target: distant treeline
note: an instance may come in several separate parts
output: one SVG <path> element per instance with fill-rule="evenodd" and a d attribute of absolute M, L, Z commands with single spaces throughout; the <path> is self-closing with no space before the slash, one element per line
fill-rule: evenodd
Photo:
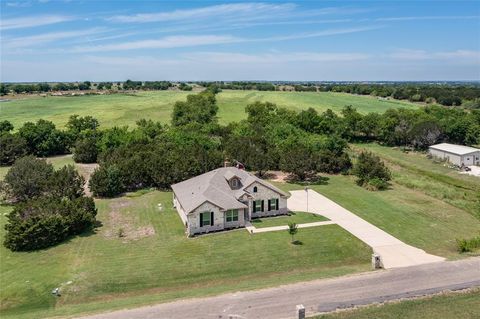
<path fill-rule="evenodd" d="M 474 83 L 468 84 L 460 84 L 456 83 L 448 84 L 402 83 L 388 83 L 384 84 L 368 83 L 287 83 L 238 81 L 229 82 L 218 81 L 211 82 L 193 82 L 194 84 L 218 93 L 223 89 L 232 90 L 284 91 L 311 92 L 340 92 L 352 94 L 375 96 L 381 98 L 389 98 L 414 102 L 423 102 L 429 104 L 440 104 L 446 106 L 462 106 L 467 108 L 476 109 L 480 108 L 480 85 Z M 124 82 L 103 82 L 95 83 L 88 81 L 76 83 L 44 83 L 26 84 L 16 83 L 0 84 L 0 95 L 5 95 L 11 93 L 42 93 L 59 91 L 86 90 L 166 90 L 174 87 L 184 91 L 191 91 L 193 87 L 183 82 L 177 83 L 166 81 L 136 81 L 128 80 Z"/>
<path fill-rule="evenodd" d="M 189 91 L 193 90 L 191 86 L 182 82 L 175 85 L 174 83 L 167 81 L 136 81 L 128 80 L 124 82 L 100 82 L 96 83 L 88 81 L 80 82 L 60 83 L 27 83 L 29 84 L 22 83 L 0 83 L 0 95 L 6 95 L 12 93 L 20 94 L 23 93 L 42 93 L 64 91 L 75 91 L 98 90 L 165 90 L 176 86 L 179 90 Z"/>

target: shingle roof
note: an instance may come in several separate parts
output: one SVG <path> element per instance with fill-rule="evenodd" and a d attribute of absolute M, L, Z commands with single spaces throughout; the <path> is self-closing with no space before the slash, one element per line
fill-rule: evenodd
<path fill-rule="evenodd" d="M 430 148 L 437 150 L 439 150 L 454 154 L 460 155 L 464 155 L 469 154 L 475 152 L 480 152 L 480 149 L 475 148 L 461 145 L 458 145 L 446 143 L 441 143 L 439 144 L 430 146 Z"/>
<path fill-rule="evenodd" d="M 257 182 L 269 188 L 283 196 L 288 196 L 288 194 L 248 172 L 239 169 L 235 167 L 223 167 L 208 172 L 176 184 L 171 186 L 186 215 L 205 202 L 209 202 L 223 209 L 236 209 L 247 208 L 247 206 L 238 200 L 242 195 L 249 194 L 244 189 L 253 183 Z M 231 189 L 227 181 L 234 176 L 238 177 L 241 182 L 241 188 L 236 190 Z"/>

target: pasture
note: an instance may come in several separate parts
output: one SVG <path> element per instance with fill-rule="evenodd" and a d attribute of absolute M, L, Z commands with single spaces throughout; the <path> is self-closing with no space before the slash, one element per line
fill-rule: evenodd
<path fill-rule="evenodd" d="M 102 127 L 130 125 L 143 118 L 150 119 L 164 123 L 169 123 L 173 106 L 176 101 L 185 100 L 186 96 L 191 93 L 180 91 L 153 91 L 127 94 L 95 95 L 79 96 L 51 96 L 45 97 L 33 96 L 0 103 L 0 118 L 8 120 L 17 128 L 27 121 L 35 121 L 41 118 L 52 121 L 61 129 L 66 123 L 70 115 L 75 114 L 82 116 L 91 115 L 98 119 Z M 417 104 L 402 101 L 378 99 L 370 96 L 360 96 L 342 93 L 324 92 L 292 92 L 230 91 L 226 90 L 217 95 L 217 102 L 219 107 L 218 118 L 223 124 L 241 120 L 246 117 L 244 110 L 246 105 L 258 101 L 275 103 L 279 106 L 295 110 L 300 110 L 312 107 L 320 113 L 330 108 L 337 113 L 346 105 L 351 105 L 357 108 L 361 113 L 376 112 L 383 112 L 388 109 L 401 107 L 410 108 L 418 108 Z"/>
<path fill-rule="evenodd" d="M 71 239 L 54 247 L 34 252 L 11 252 L 2 246 L 0 252 L 2 257 L 0 263 L 2 288 L 0 294 L 2 318 L 38 318 L 57 315 L 72 315 L 85 312 L 119 308 L 164 301 L 179 298 L 205 296 L 230 291 L 253 289 L 304 280 L 341 275 L 370 269 L 370 248 L 336 225 L 330 225 L 300 230 L 296 237 L 303 245 L 291 245 L 288 231 L 282 231 L 251 235 L 244 229 L 217 233 L 190 239 L 185 236 L 182 222 L 172 206 L 170 192 L 151 191 L 131 194 L 120 198 L 96 200 L 100 225 L 96 230 Z M 0 205 L 0 241 L 4 235 L 5 214 L 12 208 Z M 61 287 L 62 297 L 55 297 L 49 292 L 56 287 Z M 159 210 L 157 203 L 162 203 L 164 210 Z M 119 236 L 119 229 L 123 229 L 123 235 Z"/>

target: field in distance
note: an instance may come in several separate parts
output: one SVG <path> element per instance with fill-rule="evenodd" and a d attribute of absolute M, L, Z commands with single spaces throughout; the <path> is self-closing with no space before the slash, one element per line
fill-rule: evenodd
<path fill-rule="evenodd" d="M 105 95 L 71 96 L 30 97 L 0 103 L 0 113 L 2 119 L 7 119 L 17 128 L 27 121 L 35 121 L 41 118 L 52 121 L 60 128 L 66 124 L 70 115 L 75 114 L 82 116 L 91 115 L 98 119 L 102 127 L 134 125 L 136 121 L 143 118 L 150 119 L 166 123 L 170 121 L 173 104 L 177 101 L 183 100 L 192 92 L 174 91 L 153 91 L 151 92 L 143 92 Z M 380 99 L 369 96 L 360 96 L 342 93 L 324 92 L 233 91 L 225 90 L 217 95 L 217 100 L 219 107 L 218 115 L 222 124 L 240 120 L 246 117 L 244 110 L 245 106 L 256 101 L 268 101 L 290 109 L 299 110 L 313 107 L 319 112 L 323 112 L 329 108 L 338 113 L 345 105 L 353 105 L 360 113 L 377 112 L 383 112 L 390 108 L 417 108 L 419 105 L 403 101 Z"/>

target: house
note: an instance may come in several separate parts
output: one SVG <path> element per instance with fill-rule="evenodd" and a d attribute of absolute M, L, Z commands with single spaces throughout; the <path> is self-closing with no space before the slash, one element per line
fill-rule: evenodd
<path fill-rule="evenodd" d="M 191 236 L 197 234 L 235 228 L 244 227 L 246 222 L 254 218 L 279 215 L 288 213 L 287 204 L 288 194 L 267 182 L 244 170 L 234 167 L 222 167 L 173 185 L 171 187 L 173 191 L 173 203 L 185 226 L 187 235 Z"/>
<path fill-rule="evenodd" d="M 433 145 L 429 147 L 429 152 L 433 157 L 448 161 L 449 162 L 460 167 L 465 166 L 476 165 L 480 165 L 480 149 L 475 148 L 466 146 L 446 143 L 440 143 L 442 144 Z"/>

